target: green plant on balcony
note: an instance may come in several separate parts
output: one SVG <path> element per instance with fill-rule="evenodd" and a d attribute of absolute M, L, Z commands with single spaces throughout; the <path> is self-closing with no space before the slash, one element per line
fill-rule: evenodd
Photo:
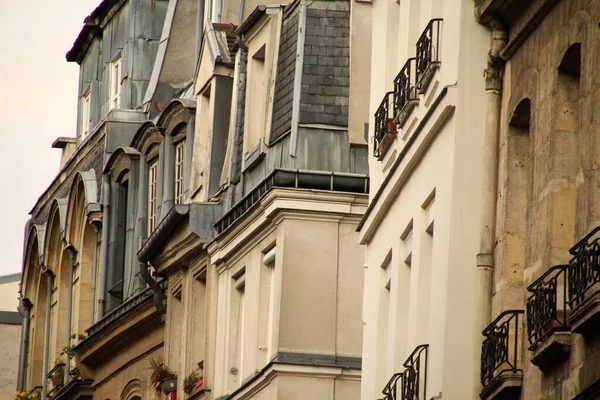
<path fill-rule="evenodd" d="M 168 367 L 161 358 L 150 357 L 149 360 L 150 365 L 149 369 L 151 370 L 150 382 L 154 387 L 156 392 L 159 392 L 161 390 L 161 386 L 163 382 L 177 378 L 177 374 Z"/>
<path fill-rule="evenodd" d="M 202 386 L 203 376 L 198 368 L 189 374 L 184 378 L 183 385 L 183 389 L 185 393 L 189 395 L 195 391 L 193 390 L 201 390 L 203 385 Z"/>

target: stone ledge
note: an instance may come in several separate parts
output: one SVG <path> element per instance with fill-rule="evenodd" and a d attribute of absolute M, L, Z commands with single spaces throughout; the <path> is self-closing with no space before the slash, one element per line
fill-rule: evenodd
<path fill-rule="evenodd" d="M 581 334 L 588 340 L 596 336 L 600 333 L 600 329 L 597 328 L 600 326 L 600 298 L 599 294 L 595 294 L 592 298 L 589 299 L 585 304 L 574 311 L 569 318 L 569 324 L 570 322 L 572 332 Z"/>
<path fill-rule="evenodd" d="M 496 377 L 485 387 L 483 389 L 480 395 L 481 400 L 513 400 L 519 398 L 522 386 L 522 373 L 506 373 Z"/>
<path fill-rule="evenodd" d="M 546 373 L 552 370 L 557 365 L 561 363 L 568 358 L 571 348 L 571 332 L 566 332 L 555 332 L 542 342 L 540 347 L 533 351 L 531 359 L 532 364 L 536 365 L 542 372 Z"/>

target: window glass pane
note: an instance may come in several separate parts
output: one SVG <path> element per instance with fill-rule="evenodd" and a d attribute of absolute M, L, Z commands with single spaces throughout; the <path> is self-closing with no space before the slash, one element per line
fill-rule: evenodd
<path fill-rule="evenodd" d="M 156 227 L 156 210 L 157 206 L 156 202 L 157 196 L 157 170 L 158 164 L 155 160 L 149 167 L 148 197 L 148 234 L 152 233 Z"/>
<path fill-rule="evenodd" d="M 175 154 L 175 191 L 174 195 L 175 199 L 175 204 L 181 204 L 184 202 L 183 193 L 184 172 L 185 160 L 185 141 L 182 141 L 177 144 Z"/>

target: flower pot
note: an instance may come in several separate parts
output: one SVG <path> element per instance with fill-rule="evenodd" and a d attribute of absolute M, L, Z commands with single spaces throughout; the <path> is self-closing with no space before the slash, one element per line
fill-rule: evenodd
<path fill-rule="evenodd" d="M 174 378 L 170 378 L 166 379 L 161 382 L 161 388 L 164 394 L 168 395 L 169 394 L 176 391 L 177 389 L 177 379 L 176 377 Z"/>

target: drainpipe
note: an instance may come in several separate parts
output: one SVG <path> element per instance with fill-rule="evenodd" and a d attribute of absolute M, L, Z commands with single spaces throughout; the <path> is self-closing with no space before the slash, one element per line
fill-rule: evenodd
<path fill-rule="evenodd" d="M 47 295 L 46 316 L 45 339 L 45 349 L 43 371 L 43 376 L 42 399 L 48 399 L 48 381 L 47 377 L 48 373 L 49 361 L 50 353 L 49 355 L 50 345 L 51 314 L 52 296 L 52 291 L 55 274 L 51 270 L 47 270 L 45 273 L 47 278 Z"/>
<path fill-rule="evenodd" d="M 507 43 L 507 32 L 503 25 L 495 19 L 491 19 L 488 24 L 492 32 L 492 37 L 487 68 L 484 72 L 486 81 L 486 122 L 484 136 L 482 172 L 483 170 L 482 195 L 482 202 L 480 220 L 480 240 L 479 253 L 477 257 L 477 328 L 480 332 L 491 322 L 491 306 L 494 264 L 496 203 L 498 167 L 498 153 L 503 65 L 504 63 L 500 56 L 501 51 Z"/>
<path fill-rule="evenodd" d="M 101 258 L 100 271 L 100 278 L 98 298 L 98 320 L 100 320 L 104 317 L 105 303 L 107 266 L 108 262 L 108 243 L 110 211 L 111 207 L 110 200 L 111 183 L 109 175 L 103 175 L 103 201 L 102 236 Z"/>
<path fill-rule="evenodd" d="M 18 368 L 17 391 L 25 391 L 26 373 L 26 363 L 29 341 L 29 333 L 30 315 L 32 304 L 29 299 L 23 297 L 21 292 L 18 310 L 22 318 L 22 324 L 21 341 L 19 363 Z"/>
<path fill-rule="evenodd" d="M 97 248 L 98 250 L 99 234 L 99 226 L 95 223 L 93 224 L 94 234 L 94 246 L 93 257 L 92 290 L 91 313 L 91 324 L 93 325 L 95 322 L 96 300 L 95 302 L 96 294 L 97 268 L 98 264 L 98 254 Z"/>
<path fill-rule="evenodd" d="M 140 270 L 140 274 L 143 279 L 152 289 L 154 293 L 153 303 L 160 313 L 163 319 L 166 312 L 163 302 L 164 293 L 158 282 L 154 280 L 148 271 L 149 261 L 146 265 L 140 258 L 140 265 L 139 263 Z M 139 260 L 139 254 L 138 257 Z"/>
<path fill-rule="evenodd" d="M 69 282 L 68 310 L 67 331 L 67 347 L 71 347 L 72 322 L 73 300 L 73 278 L 77 252 L 73 246 L 70 244 L 66 247 L 69 251 L 70 255 Z M 71 357 L 67 351 L 66 358 L 65 379 L 65 383 L 69 383 L 70 379 L 70 367 Z"/>
<path fill-rule="evenodd" d="M 174 203 L 174 162 L 175 150 L 173 144 L 173 137 L 169 134 L 165 134 L 163 141 L 164 147 L 164 158 L 162 182 L 163 182 L 162 200 L 162 204 L 160 216 L 160 221 L 167 215 Z"/>
<path fill-rule="evenodd" d="M 148 179 L 149 169 L 146 160 L 146 156 L 140 156 L 139 169 L 139 177 L 140 175 L 138 190 L 138 206 L 137 231 L 138 235 L 137 239 L 136 254 L 143 245 L 147 239 L 148 215 Z M 138 278 L 137 287 L 141 292 L 145 287 L 145 281 L 139 273 Z M 139 266 L 140 272 L 142 268 L 147 268 L 145 264 Z"/>

